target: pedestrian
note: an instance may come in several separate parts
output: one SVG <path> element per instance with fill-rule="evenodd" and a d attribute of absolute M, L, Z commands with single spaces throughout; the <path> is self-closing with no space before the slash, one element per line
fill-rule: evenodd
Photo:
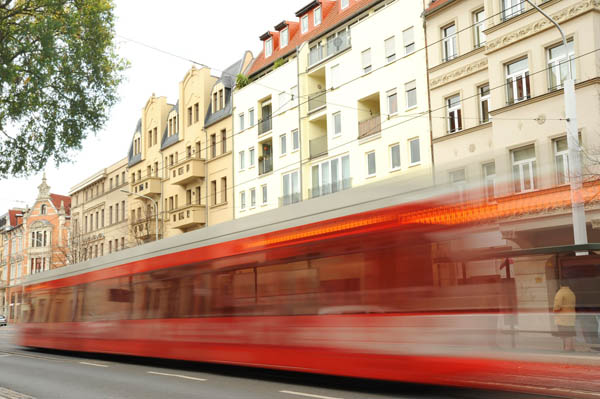
<path fill-rule="evenodd" d="M 557 330 L 554 335 L 561 337 L 563 341 L 563 351 L 570 352 L 574 351 L 575 324 L 576 314 L 575 308 L 576 302 L 576 297 L 574 293 L 569 287 L 568 283 L 563 280 L 560 288 L 557 292 L 554 299 L 554 319 Z"/>

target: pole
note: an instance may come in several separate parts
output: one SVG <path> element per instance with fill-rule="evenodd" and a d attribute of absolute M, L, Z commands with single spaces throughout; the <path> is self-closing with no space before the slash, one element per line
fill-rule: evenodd
<path fill-rule="evenodd" d="M 567 41 L 564 33 L 559 24 L 530 0 L 525 0 L 553 24 L 559 31 L 561 35 L 566 58 L 568 65 L 568 77 L 563 81 L 563 85 L 565 108 L 566 128 L 568 148 L 568 160 L 572 209 L 572 213 L 574 240 L 575 245 L 588 243 L 584 202 L 582 196 L 582 178 L 581 151 L 578 136 L 578 129 L 576 109 L 576 98 L 571 65 L 571 61 L 568 54 Z M 587 255 L 587 251 L 576 252 L 576 255 Z"/>
<path fill-rule="evenodd" d="M 155 241 L 158 241 L 158 236 L 159 238 L 158 231 L 158 206 L 157 201 L 148 196 L 130 192 L 130 191 L 123 189 L 120 190 L 120 191 L 128 194 L 147 199 L 153 202 L 155 210 Z"/>

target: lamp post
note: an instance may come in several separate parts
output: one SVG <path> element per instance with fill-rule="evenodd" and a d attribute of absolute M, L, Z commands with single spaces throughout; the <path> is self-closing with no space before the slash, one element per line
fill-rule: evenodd
<path fill-rule="evenodd" d="M 158 204 L 155 200 L 148 196 L 130 192 L 130 191 L 124 189 L 120 189 L 120 191 L 128 194 L 143 198 L 148 199 L 153 202 L 155 209 L 155 241 L 158 241 Z"/>
<path fill-rule="evenodd" d="M 567 47 L 567 41 L 564 33 L 559 24 L 530 0 L 525 0 L 553 24 L 559 31 L 561 35 L 568 66 L 568 76 L 563 82 L 567 139 L 568 147 L 568 160 L 572 209 L 572 213 L 574 240 L 574 245 L 582 245 L 588 243 L 584 204 L 581 192 L 582 188 L 582 169 L 576 110 L 576 99 L 572 69 Z M 578 255 L 587 255 L 587 251 L 582 251 L 575 253 Z"/>

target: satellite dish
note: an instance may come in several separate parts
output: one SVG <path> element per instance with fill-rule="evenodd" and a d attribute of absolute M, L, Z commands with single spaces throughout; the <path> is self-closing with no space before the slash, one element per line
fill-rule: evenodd
<path fill-rule="evenodd" d="M 342 44 L 342 40 L 339 36 L 335 38 L 333 43 L 336 48 L 337 49 L 339 50 L 341 48 Z"/>

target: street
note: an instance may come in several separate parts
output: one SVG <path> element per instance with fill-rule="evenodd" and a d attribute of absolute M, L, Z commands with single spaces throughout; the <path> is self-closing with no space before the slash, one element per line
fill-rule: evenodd
<path fill-rule="evenodd" d="M 36 351 L 20 348 L 12 343 L 16 333 L 15 326 L 0 327 L 0 399 L 59 398 L 194 398 L 218 399 L 223 398 L 269 398 L 292 399 L 296 398 L 339 399 L 394 398 L 428 399 L 433 398 L 494 398 L 534 398 L 535 396 L 521 394 L 370 381 L 248 368 L 163 360 L 49 351 Z"/>

